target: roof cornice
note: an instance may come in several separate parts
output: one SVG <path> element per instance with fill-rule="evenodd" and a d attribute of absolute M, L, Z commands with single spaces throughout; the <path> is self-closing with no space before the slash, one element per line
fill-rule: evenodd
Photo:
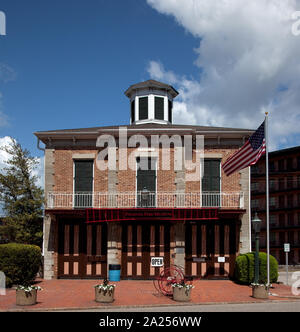
<path fill-rule="evenodd" d="M 232 130 L 225 129 L 212 130 L 198 129 L 192 126 L 190 127 L 178 127 L 174 128 L 170 127 L 147 128 L 137 127 L 133 128 L 129 126 L 121 126 L 116 128 L 105 128 L 105 127 L 89 131 L 79 130 L 72 130 L 40 132 L 35 132 L 34 135 L 44 143 L 54 140 L 95 140 L 102 135 L 111 135 L 115 137 L 119 137 L 120 130 L 127 129 L 128 136 L 139 134 L 149 137 L 152 135 L 178 135 L 182 136 L 186 135 L 190 135 L 194 136 L 199 135 L 203 135 L 207 138 L 241 138 L 244 140 L 253 134 L 254 130 L 247 130 L 249 129 L 241 130 L 242 129 Z"/>
<path fill-rule="evenodd" d="M 147 80 L 149 81 L 142 82 L 135 84 L 131 85 L 124 93 L 128 98 L 131 98 L 132 93 L 138 90 L 148 89 L 151 88 L 155 88 L 161 90 L 165 90 L 167 91 L 171 94 L 173 98 L 177 97 L 179 93 L 175 88 L 170 85 L 158 81 L 152 80 Z"/>

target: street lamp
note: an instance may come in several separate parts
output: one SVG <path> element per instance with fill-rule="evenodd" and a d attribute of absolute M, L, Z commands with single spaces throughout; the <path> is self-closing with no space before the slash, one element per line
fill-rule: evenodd
<path fill-rule="evenodd" d="M 145 207 L 145 206 L 147 207 L 148 206 L 149 192 L 145 186 L 141 192 L 142 206 Z"/>
<path fill-rule="evenodd" d="M 261 218 L 260 220 L 258 216 L 256 211 L 254 218 L 252 219 L 252 223 L 255 234 L 256 249 L 255 254 L 255 275 L 254 284 L 258 284 L 259 282 L 259 236 L 261 224 Z"/>

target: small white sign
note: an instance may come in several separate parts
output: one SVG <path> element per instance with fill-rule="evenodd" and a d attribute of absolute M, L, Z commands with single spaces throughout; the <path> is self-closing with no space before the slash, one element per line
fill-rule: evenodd
<path fill-rule="evenodd" d="M 154 267 L 160 267 L 164 266 L 164 258 L 162 257 L 151 257 L 151 266 Z"/>
<path fill-rule="evenodd" d="M 225 257 L 218 257 L 218 262 L 221 263 L 225 263 Z"/>
<path fill-rule="evenodd" d="M 6 294 L 6 277 L 4 273 L 5 272 L 0 271 L 0 295 L 1 295 L 5 296 Z"/>
<path fill-rule="evenodd" d="M 284 252 L 290 252 L 290 243 L 285 243 L 284 246 Z"/>

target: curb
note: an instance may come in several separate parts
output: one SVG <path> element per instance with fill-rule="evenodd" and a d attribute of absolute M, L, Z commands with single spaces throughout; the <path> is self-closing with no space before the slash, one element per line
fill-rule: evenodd
<path fill-rule="evenodd" d="M 282 298 L 294 299 L 295 300 L 300 300 L 300 296 L 290 296 L 286 295 L 285 297 L 285 295 L 281 295 L 275 294 L 270 293 L 270 296 Z"/>
<path fill-rule="evenodd" d="M 108 309 L 125 309 L 148 308 L 171 307 L 183 307 L 201 305 L 222 305 L 231 304 L 229 305 L 235 304 L 239 305 L 244 304 L 248 304 L 271 303 L 283 303 L 284 301 L 268 299 L 268 300 L 255 301 L 255 300 L 251 301 L 231 302 L 210 302 L 202 303 L 204 302 L 197 303 L 193 303 L 171 304 L 166 304 L 160 305 L 162 304 L 148 305 L 129 305 L 109 306 L 105 305 L 101 306 L 84 307 L 68 307 L 46 308 L 28 309 L 24 308 L 4 310 L 0 310 L 0 312 L 38 312 L 67 311 L 92 310 L 99 309 L 103 310 Z M 295 300 L 290 302 L 298 302 L 300 299 L 300 297 L 296 298 L 286 297 Z M 282 295 L 277 297 L 283 297 Z"/>

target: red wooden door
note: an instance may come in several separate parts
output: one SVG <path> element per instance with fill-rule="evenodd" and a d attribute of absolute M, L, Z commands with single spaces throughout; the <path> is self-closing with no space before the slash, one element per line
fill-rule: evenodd
<path fill-rule="evenodd" d="M 237 236 L 237 224 L 233 222 L 232 223 L 214 222 L 210 221 L 205 223 L 200 222 L 186 223 L 185 240 L 185 275 L 200 278 L 221 278 L 228 277 L 233 275 L 238 241 Z"/>
<path fill-rule="evenodd" d="M 166 224 L 150 224 L 146 221 L 142 223 L 133 223 L 123 224 L 122 229 L 122 260 L 121 275 L 123 279 L 152 279 L 159 274 L 162 268 L 157 268 L 151 266 L 151 257 L 164 257 L 164 267 L 168 267 L 170 264 L 170 225 Z"/>
<path fill-rule="evenodd" d="M 58 271 L 58 278 L 105 278 L 107 275 L 107 226 L 105 223 L 93 224 L 86 224 L 84 220 L 77 221 L 69 220 L 60 220 L 59 223 Z"/>

